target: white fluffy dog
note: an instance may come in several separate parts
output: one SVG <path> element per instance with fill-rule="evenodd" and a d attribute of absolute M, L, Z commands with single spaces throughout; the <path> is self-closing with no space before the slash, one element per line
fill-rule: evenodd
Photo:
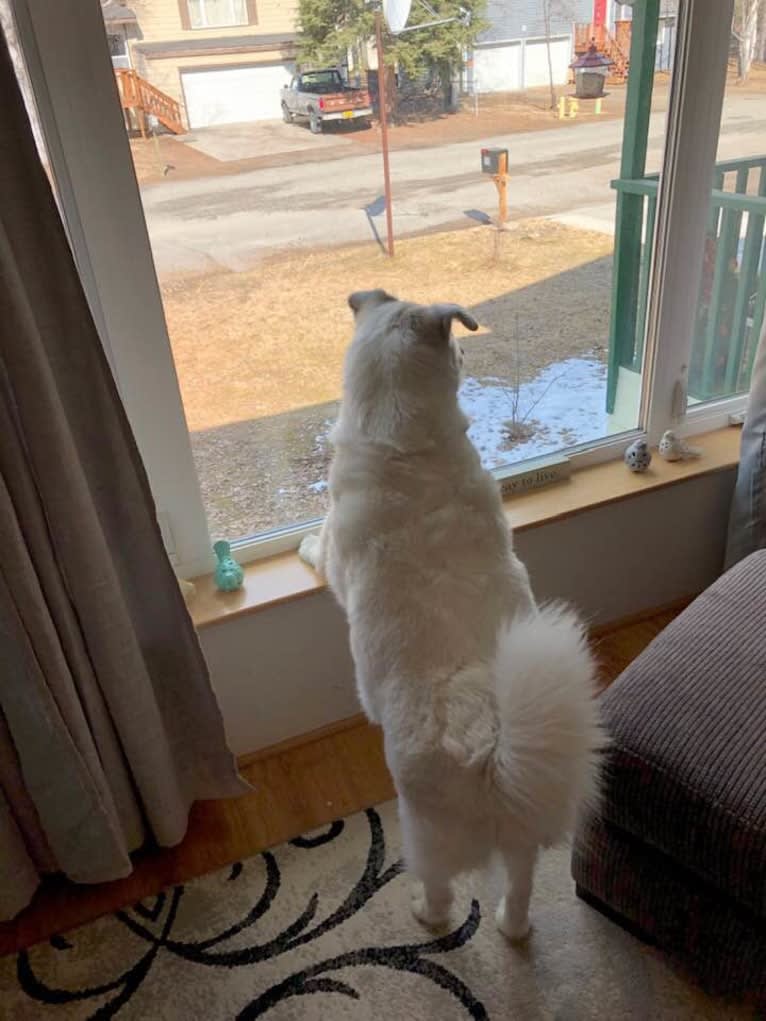
<path fill-rule="evenodd" d="M 597 752 L 602 742 L 594 696 L 594 666 L 580 622 L 568 610 L 536 607 L 524 566 L 515 556 L 496 481 L 485 471 L 466 433 L 468 424 L 457 403 L 462 351 L 450 333 L 453 317 L 474 331 L 478 325 L 466 311 L 450 304 L 425 307 L 402 302 L 380 290 L 353 294 L 349 300 L 357 326 L 346 360 L 342 410 L 332 435 L 334 456 L 329 479 L 331 507 L 321 534 L 304 539 L 300 555 L 323 573 L 348 617 L 359 697 L 368 717 L 384 729 L 387 762 L 397 787 L 407 865 L 421 883 L 412 904 L 416 917 L 429 926 L 445 923 L 451 903 L 451 878 L 486 863 L 495 851 L 503 857 L 509 884 L 497 912 L 498 927 L 511 939 L 522 939 L 529 930 L 528 910 L 537 850 L 560 840 L 570 831 L 578 808 L 597 793 Z"/>

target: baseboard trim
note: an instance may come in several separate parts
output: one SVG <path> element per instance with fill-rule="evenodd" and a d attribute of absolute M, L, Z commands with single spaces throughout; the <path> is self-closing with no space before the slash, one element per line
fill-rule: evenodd
<path fill-rule="evenodd" d="M 237 763 L 240 768 L 244 768 L 256 762 L 292 751 L 305 745 L 312 744 L 321 740 L 358 727 L 368 723 L 366 716 L 361 712 L 305 733 L 268 746 L 256 751 L 237 756 Z"/>
<path fill-rule="evenodd" d="M 370 724 L 363 713 L 358 713 L 258 750 L 238 756 L 237 763 L 240 769 L 265 759 L 284 754 L 352 729 Z M 597 641 L 622 628 L 637 624 L 661 614 L 671 612 L 680 612 L 696 598 L 696 594 L 683 597 L 657 607 L 638 612 L 608 623 L 590 628 L 589 639 Z"/>
<path fill-rule="evenodd" d="M 667 603 L 634 613 L 603 624 L 589 628 L 589 639 L 600 639 L 620 629 L 641 623 L 656 616 L 671 612 L 680 613 L 698 597 L 699 593 L 680 597 Z"/>

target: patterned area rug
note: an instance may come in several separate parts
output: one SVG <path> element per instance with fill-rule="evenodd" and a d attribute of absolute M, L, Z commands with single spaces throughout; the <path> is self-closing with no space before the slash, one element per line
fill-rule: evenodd
<path fill-rule="evenodd" d="M 228 1021 L 267 1017 L 272 1021 L 463 1021 L 470 1018 L 515 1021 L 602 1019 L 671 1019 L 677 1021 L 752 1017 L 751 1013 L 708 999 L 671 970 L 664 960 L 575 898 L 566 849 L 545 854 L 539 869 L 532 913 L 533 933 L 524 947 L 512 948 L 494 928 L 494 909 L 499 892 L 499 877 L 466 879 L 459 887 L 451 927 L 433 934 L 418 926 L 409 910 L 409 883 L 399 862 L 400 840 L 395 804 L 389 803 L 175 889 L 0 962 L 0 1016 L 18 1021 L 114 1018 L 152 1021 Z"/>

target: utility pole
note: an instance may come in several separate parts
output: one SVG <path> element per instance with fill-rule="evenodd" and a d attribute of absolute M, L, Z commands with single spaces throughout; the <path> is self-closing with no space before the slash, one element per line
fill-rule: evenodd
<path fill-rule="evenodd" d="M 394 257 L 394 241 L 392 215 L 392 205 L 389 160 L 386 84 L 386 69 L 384 59 L 382 23 L 382 13 L 378 10 L 375 15 L 376 43 L 378 62 L 378 95 L 379 101 L 383 164 L 385 209 L 386 213 L 387 239 L 387 250 L 389 257 Z"/>

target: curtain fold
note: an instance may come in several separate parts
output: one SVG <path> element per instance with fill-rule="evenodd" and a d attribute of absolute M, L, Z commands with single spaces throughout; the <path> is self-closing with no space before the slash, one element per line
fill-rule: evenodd
<path fill-rule="evenodd" d="M 758 549 L 766 548 L 766 318 L 764 320 L 754 360 L 750 391 L 744 425 L 742 431 L 738 472 L 729 520 L 725 561 L 726 570 Z"/>
<path fill-rule="evenodd" d="M 240 795 L 247 788 L 236 772 L 199 644 L 163 545 L 146 476 L 86 302 L 45 172 L 40 164 L 5 42 L 0 38 L 0 308 L 0 861 L 0 917 L 9 918 L 28 902 L 41 872 L 57 868 L 76 881 L 98 882 L 126 875 L 131 869 L 129 854 L 150 837 L 163 846 L 178 843 L 185 833 L 189 808 L 194 799 Z"/>

